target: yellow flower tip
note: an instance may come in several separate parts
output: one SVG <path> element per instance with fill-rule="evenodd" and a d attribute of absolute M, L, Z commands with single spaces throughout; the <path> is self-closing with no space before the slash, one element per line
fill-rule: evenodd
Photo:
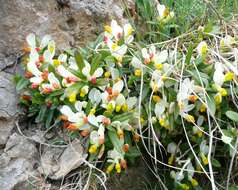
<path fill-rule="evenodd" d="M 60 65 L 62 63 L 57 59 L 53 59 L 53 65 L 56 67 Z"/>
<path fill-rule="evenodd" d="M 117 105 L 115 109 L 116 112 L 120 112 L 121 108 L 121 105 Z"/>
<path fill-rule="evenodd" d="M 96 109 L 94 108 L 92 108 L 89 113 L 89 115 L 94 115 L 96 111 Z"/>
<path fill-rule="evenodd" d="M 104 76 L 105 78 L 109 78 L 111 75 L 110 71 L 106 71 L 104 74 Z"/>
<path fill-rule="evenodd" d="M 220 41 L 220 47 L 223 48 L 224 48 L 225 44 L 225 40 L 222 38 Z"/>
<path fill-rule="evenodd" d="M 117 173 L 121 173 L 121 168 L 120 163 L 117 163 L 115 166 L 115 168 L 117 172 Z"/>
<path fill-rule="evenodd" d="M 110 174 L 112 171 L 114 167 L 114 164 L 111 164 L 107 167 L 106 172 L 108 174 Z"/>
<path fill-rule="evenodd" d="M 169 78 L 164 74 L 163 76 L 162 74 L 161 80 L 163 81 Z"/>
<path fill-rule="evenodd" d="M 134 30 L 131 25 L 130 26 L 127 32 L 127 36 L 130 36 L 133 32 Z"/>
<path fill-rule="evenodd" d="M 154 64 L 154 65 L 157 70 L 162 70 L 163 66 L 163 64 L 161 63 L 158 63 Z"/>
<path fill-rule="evenodd" d="M 117 134 L 120 139 L 122 139 L 124 137 L 124 133 L 122 129 L 118 128 L 117 130 Z"/>
<path fill-rule="evenodd" d="M 203 132 L 199 130 L 197 133 L 197 134 L 200 139 L 203 135 Z"/>
<path fill-rule="evenodd" d="M 69 101 L 72 103 L 76 101 L 76 95 L 78 95 L 74 92 L 70 94 L 69 97 Z"/>
<path fill-rule="evenodd" d="M 112 46 L 112 50 L 116 50 L 118 47 L 117 43 L 113 43 Z"/>
<path fill-rule="evenodd" d="M 80 97 L 85 97 L 85 96 L 88 92 L 88 87 L 86 86 L 82 88 L 81 87 L 80 93 Z"/>
<path fill-rule="evenodd" d="M 110 103 L 106 106 L 108 107 L 106 108 L 108 112 L 113 112 L 114 111 L 114 107 L 112 103 Z"/>
<path fill-rule="evenodd" d="M 233 80 L 234 76 L 234 73 L 232 72 L 227 72 L 225 75 L 225 81 L 229 81 Z"/>
<path fill-rule="evenodd" d="M 122 61 L 123 57 L 121 56 L 117 56 L 115 57 L 118 62 L 119 66 L 123 66 L 120 64 Z"/>
<path fill-rule="evenodd" d="M 181 184 L 181 188 L 184 190 L 189 190 L 190 189 L 188 185 L 186 184 Z"/>
<path fill-rule="evenodd" d="M 140 117 L 140 122 L 142 125 L 146 122 L 145 121 L 143 117 Z"/>
<path fill-rule="evenodd" d="M 198 185 L 198 183 L 196 179 L 191 178 L 191 183 L 193 187 L 199 186 Z"/>
<path fill-rule="evenodd" d="M 155 92 L 156 92 L 160 89 L 159 88 L 157 84 L 153 84 L 152 86 L 152 90 Z"/>
<path fill-rule="evenodd" d="M 200 165 L 197 165 L 196 167 L 196 171 L 202 171 L 202 169 Z"/>
<path fill-rule="evenodd" d="M 183 110 L 184 106 L 184 103 L 182 102 L 178 102 L 178 107 L 179 105 L 180 110 Z"/>
<path fill-rule="evenodd" d="M 127 104 L 123 104 L 122 106 L 122 110 L 123 112 L 127 112 L 128 110 L 128 105 Z"/>
<path fill-rule="evenodd" d="M 194 116 L 187 114 L 185 117 L 186 121 L 193 123 L 195 122 L 195 120 Z"/>
<path fill-rule="evenodd" d="M 104 28 L 105 31 L 109 33 L 112 33 L 112 29 L 111 26 L 107 25 L 105 25 Z"/>
<path fill-rule="evenodd" d="M 206 110 L 206 105 L 204 104 L 202 104 L 199 110 L 201 112 L 205 112 Z"/>
<path fill-rule="evenodd" d="M 141 69 L 135 69 L 134 74 L 135 76 L 140 77 L 142 73 Z"/>
<path fill-rule="evenodd" d="M 209 163 L 208 160 L 208 159 L 202 152 L 201 156 L 203 164 L 206 165 Z"/>
<path fill-rule="evenodd" d="M 161 98 L 157 95 L 153 95 L 153 97 L 152 97 L 154 102 L 158 103 L 159 101 L 160 103 Z"/>
<path fill-rule="evenodd" d="M 89 149 L 89 153 L 92 154 L 96 153 L 97 149 L 97 146 L 95 145 L 91 145 Z"/>
<path fill-rule="evenodd" d="M 222 88 L 221 89 L 220 87 L 219 92 L 221 95 L 222 96 L 227 96 L 227 94 L 228 94 L 226 89 Z"/>
<path fill-rule="evenodd" d="M 174 155 L 172 153 L 168 160 L 168 164 L 171 165 L 172 165 L 172 164 L 174 160 Z"/>
<path fill-rule="evenodd" d="M 48 48 L 51 54 L 52 53 L 53 53 L 55 49 L 56 48 L 52 45 L 48 47 Z"/>
<path fill-rule="evenodd" d="M 214 98 L 216 105 L 219 105 L 222 101 L 222 97 L 220 93 L 219 93 L 215 95 Z"/>
<path fill-rule="evenodd" d="M 165 119 L 164 118 L 160 118 L 159 121 L 160 124 L 163 128 L 165 125 Z"/>

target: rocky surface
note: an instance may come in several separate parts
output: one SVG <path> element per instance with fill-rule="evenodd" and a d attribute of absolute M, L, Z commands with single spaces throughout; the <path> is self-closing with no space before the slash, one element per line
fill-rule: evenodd
<path fill-rule="evenodd" d="M 38 0 L 0 0 L 0 189 L 8 190 L 13 189 L 17 190 L 28 189 L 32 180 L 38 184 L 36 189 L 52 189 L 52 184 L 46 183 L 46 177 L 53 179 L 59 179 L 63 177 L 72 170 L 80 166 L 86 156 L 79 142 L 73 142 L 66 148 L 57 148 L 45 146 L 40 143 L 45 143 L 44 132 L 38 129 L 30 130 L 26 128 L 23 133 L 32 138 L 27 138 L 21 135 L 15 126 L 15 122 L 18 114 L 17 107 L 18 98 L 15 90 L 15 86 L 12 79 L 18 59 L 22 54 L 26 35 L 32 32 L 41 37 L 46 34 L 50 34 L 56 42 L 59 49 L 66 48 L 72 46 L 81 46 L 97 37 L 97 36 L 103 29 L 104 24 L 114 18 L 120 22 L 124 22 L 124 11 L 120 0 Z M 133 6 L 133 0 L 124 0 L 129 6 Z M 43 151 L 38 148 L 43 146 Z M 20 128 L 25 128 L 21 125 Z"/>
<path fill-rule="evenodd" d="M 95 38 L 98 33 L 102 31 L 103 24 L 112 18 L 117 18 L 115 19 L 123 21 L 123 9 L 120 0 L 50 0 L 46 1 L 32 0 L 8 0 L 10 1 L 0 0 L 0 56 L 0 70 L 13 64 L 23 46 L 23 43 L 27 34 L 33 32 L 42 37 L 44 34 L 49 34 L 54 38 L 57 43 L 59 48 L 69 47 L 71 45 L 81 45 Z M 134 4 L 132 0 L 127 0 L 126 2 L 130 5 Z"/>
<path fill-rule="evenodd" d="M 13 133 L 10 137 L 3 152 L 0 157 L 0 189 L 9 190 L 13 189 L 16 185 L 20 184 L 23 182 L 27 181 L 29 177 L 30 176 L 34 173 L 33 168 L 35 159 L 37 154 L 37 150 L 34 144 L 22 136 L 16 133 Z"/>
<path fill-rule="evenodd" d="M 64 149 L 60 148 L 49 148 L 42 154 L 41 159 L 41 166 L 39 169 L 41 173 L 45 176 L 49 177 L 51 179 L 57 180 L 62 178 L 68 174 L 68 173 L 74 169 L 78 168 L 80 165 L 84 163 L 84 159 L 88 156 L 84 152 L 84 150 L 79 141 L 75 141 L 70 144 L 69 144 L 67 148 Z"/>

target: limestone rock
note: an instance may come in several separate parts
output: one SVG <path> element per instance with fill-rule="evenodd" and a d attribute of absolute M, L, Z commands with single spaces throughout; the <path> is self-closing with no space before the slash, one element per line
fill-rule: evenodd
<path fill-rule="evenodd" d="M 75 141 L 71 143 L 73 144 L 69 144 L 67 148 L 64 151 L 59 160 L 59 164 L 60 168 L 52 177 L 52 179 L 59 179 L 63 177 L 67 174 L 74 169 L 78 168 L 83 163 L 87 156 L 88 155 L 84 153 L 84 150 L 82 146 L 79 141 Z"/>
<path fill-rule="evenodd" d="M 37 151 L 37 150 L 34 144 L 28 140 L 24 137 L 16 133 L 15 133 L 11 135 L 8 141 L 4 150 L 4 152 L 6 152 L 10 158 L 24 158 L 28 159 L 32 158 L 36 155 Z"/>
<path fill-rule="evenodd" d="M 14 58 L 16 59 L 17 55 L 22 49 L 25 38 L 28 33 L 33 32 L 41 37 L 46 34 L 50 34 L 54 39 L 60 49 L 68 47 L 76 41 L 76 45 L 81 45 L 91 40 L 96 38 L 97 34 L 102 31 L 104 23 L 112 18 L 116 18 L 118 20 L 123 20 L 123 8 L 120 0 L 50 0 L 46 1 L 30 0 L 12 0 L 10 1 L 0 0 L 0 70 L 14 63 Z M 131 0 L 127 0 L 131 4 Z"/>
<path fill-rule="evenodd" d="M 26 181 L 28 178 L 29 173 L 28 173 L 31 169 L 31 163 L 27 160 L 23 158 L 19 158 L 10 162 L 8 166 L 3 168 L 0 168 L 0 189 L 9 190 L 11 190 L 18 184 Z"/>
<path fill-rule="evenodd" d="M 12 79 L 13 76 L 4 72 L 0 72 L 0 119 L 3 118 L 9 119 L 13 117 L 17 112 L 17 97 L 15 93 L 15 85 L 13 84 Z"/>
<path fill-rule="evenodd" d="M 25 183 L 25 184 L 29 183 L 26 181 L 29 179 L 33 172 L 33 167 L 35 163 L 34 161 L 37 153 L 37 150 L 34 144 L 28 140 L 24 137 L 16 133 L 15 133 L 10 136 L 10 137 L 3 152 L 0 157 L 0 189 L 9 190 L 14 189 L 17 185 Z"/>
<path fill-rule="evenodd" d="M 68 174 L 69 172 L 78 167 L 83 163 L 83 161 L 87 156 L 88 155 L 84 153 L 84 150 L 80 143 L 80 142 L 75 141 L 68 145 L 68 147 L 64 149 L 60 148 L 50 148 L 46 151 L 43 154 L 41 158 L 41 168 L 39 168 L 40 172 L 46 176 L 52 179 L 56 180 L 61 178 Z"/>
<path fill-rule="evenodd" d="M 1 119 L 0 122 L 0 145 L 5 145 L 9 136 L 10 136 L 11 132 L 14 127 L 14 120 L 9 120 Z"/>

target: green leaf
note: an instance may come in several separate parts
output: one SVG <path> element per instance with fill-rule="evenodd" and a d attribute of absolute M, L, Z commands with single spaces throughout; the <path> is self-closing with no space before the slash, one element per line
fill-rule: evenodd
<path fill-rule="evenodd" d="M 85 65 L 84 62 L 83 57 L 80 52 L 76 50 L 75 53 L 75 59 L 78 67 L 80 71 L 81 72 Z"/>
<path fill-rule="evenodd" d="M 96 54 L 92 60 L 90 73 L 91 75 L 95 72 L 99 65 L 101 60 L 101 54 Z"/>
<path fill-rule="evenodd" d="M 52 122 L 55 110 L 56 109 L 50 109 L 47 113 L 47 118 L 45 124 L 47 129 L 48 128 L 51 126 L 51 122 Z"/>
<path fill-rule="evenodd" d="M 68 68 L 69 71 L 74 75 L 82 79 L 86 79 L 86 78 L 82 73 L 81 71 L 77 71 L 73 69 Z"/>
<path fill-rule="evenodd" d="M 86 85 L 84 82 L 80 81 L 78 82 L 77 82 L 74 84 L 65 89 L 65 94 L 68 95 L 72 93 L 73 92 L 79 92 L 80 89 L 85 85 Z"/>
<path fill-rule="evenodd" d="M 64 93 L 64 89 L 58 89 L 60 90 L 56 90 L 52 92 L 49 96 L 49 97 L 53 97 L 62 95 Z"/>
<path fill-rule="evenodd" d="M 206 100 L 208 105 L 207 105 L 209 110 L 212 115 L 215 115 L 216 110 L 216 106 L 215 101 L 213 97 L 214 96 L 209 96 L 207 97 L 206 95 Z"/>
<path fill-rule="evenodd" d="M 133 117 L 133 112 L 127 112 L 125 113 L 124 113 L 117 115 L 112 118 L 112 121 L 124 121 L 129 119 Z"/>
<path fill-rule="evenodd" d="M 212 165 L 215 167 L 220 168 L 221 166 L 220 162 L 218 160 L 214 159 L 212 161 Z"/>
<path fill-rule="evenodd" d="M 135 146 L 131 147 L 130 146 L 129 150 L 126 154 L 127 157 L 137 157 L 141 155 L 141 154 L 137 147 Z"/>
<path fill-rule="evenodd" d="M 238 113 L 233 111 L 227 111 L 226 114 L 226 116 L 230 119 L 235 122 L 238 122 Z"/>
<path fill-rule="evenodd" d="M 96 86 L 104 86 L 108 84 L 108 80 L 101 78 L 102 79 L 97 79 L 96 82 Z"/>
<path fill-rule="evenodd" d="M 193 52 L 193 46 L 191 43 L 188 48 L 188 51 L 186 57 L 185 62 L 188 66 L 190 63 L 190 62 Z"/>
<path fill-rule="evenodd" d="M 23 77 L 21 77 L 17 82 L 16 86 L 16 90 L 19 91 L 23 89 L 29 84 L 29 80 Z"/>
<path fill-rule="evenodd" d="M 238 190 L 238 187 L 233 185 L 229 187 L 228 190 Z"/>
<path fill-rule="evenodd" d="M 117 132 L 108 131 L 108 135 L 110 139 L 110 140 L 112 143 L 114 147 L 118 152 L 122 153 L 122 147 L 124 143 L 124 140 L 123 139 L 119 139 L 116 133 Z"/>
<path fill-rule="evenodd" d="M 44 119 L 45 115 L 47 112 L 47 106 L 43 105 L 42 105 L 40 109 L 40 111 L 38 115 L 35 120 L 37 123 L 42 122 Z"/>

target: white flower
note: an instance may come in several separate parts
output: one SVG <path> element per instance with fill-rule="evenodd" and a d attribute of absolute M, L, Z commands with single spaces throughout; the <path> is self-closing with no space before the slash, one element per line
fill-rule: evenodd
<path fill-rule="evenodd" d="M 141 61 L 141 60 L 134 56 L 133 57 L 131 61 L 131 64 L 134 68 L 139 69 L 141 69 L 143 66 L 142 62 Z"/>
<path fill-rule="evenodd" d="M 33 48 L 34 50 L 37 48 L 36 39 L 36 38 L 35 34 L 31 33 L 28 35 L 27 34 L 26 40 L 29 47 L 32 52 Z M 47 35 L 46 35 L 42 38 L 39 48 L 41 49 L 45 48 L 49 43 L 51 40 L 52 42 L 52 40 L 51 36 Z"/>
<path fill-rule="evenodd" d="M 98 105 L 100 103 L 101 99 L 101 94 L 99 90 L 95 88 L 94 88 L 90 90 L 89 95 L 88 94 L 89 99 L 93 105 Z"/>
<path fill-rule="evenodd" d="M 26 40 L 28 44 L 31 49 L 35 49 L 36 47 L 36 39 L 35 34 L 31 33 L 28 35 L 27 34 Z"/>
<path fill-rule="evenodd" d="M 209 146 L 207 145 L 205 140 L 203 140 L 200 144 L 200 153 L 201 151 L 204 155 L 208 154 L 209 150 Z"/>
<path fill-rule="evenodd" d="M 154 111 L 157 118 L 160 118 L 165 111 L 165 110 L 168 105 L 168 104 L 165 100 L 161 100 L 155 104 L 155 107 Z"/>
<path fill-rule="evenodd" d="M 172 142 L 168 144 L 167 148 L 167 152 L 174 155 L 178 152 L 180 151 L 176 143 Z"/>
<path fill-rule="evenodd" d="M 132 36 L 133 29 L 131 25 L 129 24 L 125 24 L 123 28 L 124 34 L 124 39 L 126 44 L 130 44 L 134 39 L 133 34 Z"/>
<path fill-rule="evenodd" d="M 68 61 L 69 65 L 69 68 L 74 70 L 78 70 L 78 68 L 75 58 L 71 56 Z"/>
<path fill-rule="evenodd" d="M 108 90 L 104 91 L 106 92 L 101 93 L 101 98 L 102 102 L 101 106 L 104 108 L 107 108 L 108 105 L 111 104 L 111 108 L 114 109 L 116 105 L 116 101 L 115 101 L 116 99 L 120 94 L 124 86 L 124 84 L 122 80 L 120 80 L 114 84 L 110 91 Z"/>
<path fill-rule="evenodd" d="M 159 14 L 159 18 L 162 19 L 166 17 L 166 9 L 165 5 L 163 5 L 159 3 L 157 5 L 157 10 Z"/>
<path fill-rule="evenodd" d="M 85 108 L 87 104 L 86 102 L 82 102 L 78 101 L 76 102 L 75 103 L 75 109 L 78 111 L 75 113 L 73 112 L 70 107 L 66 105 L 62 106 L 62 109 L 61 107 L 60 111 L 63 115 L 67 117 L 68 121 L 79 127 L 83 125 L 84 124 L 84 120 L 86 116 L 83 110 L 81 109 L 84 108 Z"/>
<path fill-rule="evenodd" d="M 223 134 L 221 138 L 223 142 L 227 144 L 231 144 L 231 143 L 233 139 L 232 138 L 227 136 Z"/>
<path fill-rule="evenodd" d="M 113 150 L 108 151 L 108 162 L 114 163 L 118 163 L 120 159 L 123 159 L 123 155 L 120 153 L 114 148 Z"/>
<path fill-rule="evenodd" d="M 91 74 L 91 65 L 87 62 L 85 62 L 85 66 L 82 70 L 82 72 L 87 78 L 87 80 L 92 81 L 90 80 L 95 79 L 102 76 L 103 72 L 103 69 L 102 68 L 98 68 L 94 71 L 95 72 Z"/>
<path fill-rule="evenodd" d="M 187 78 L 183 80 L 180 86 L 179 91 L 177 95 L 177 101 L 179 102 L 183 102 L 181 101 L 187 100 L 194 90 L 194 81 L 189 79 L 190 78 Z"/>
<path fill-rule="evenodd" d="M 107 41 L 107 45 L 113 57 L 114 57 L 120 62 L 121 62 L 124 55 L 126 54 L 127 50 L 127 46 L 124 44 L 120 46 L 116 43 L 115 43 L 111 40 L 110 39 Z"/>
<path fill-rule="evenodd" d="M 53 74 L 52 72 L 48 74 L 48 77 L 49 83 L 45 84 L 42 84 L 42 88 L 41 86 L 43 92 L 49 93 L 50 92 L 58 89 L 62 87 L 61 86 L 59 80 L 55 77 L 54 72 Z"/>
<path fill-rule="evenodd" d="M 223 85 L 225 78 L 224 70 L 225 70 L 223 65 L 221 64 L 223 63 L 217 62 L 215 65 L 215 71 L 213 77 L 213 79 L 214 83 L 220 87 Z"/>
<path fill-rule="evenodd" d="M 59 65 L 56 69 L 57 73 L 64 78 L 62 81 L 62 85 L 67 87 L 73 84 L 80 79 L 74 75 L 69 71 L 62 65 Z"/>
<path fill-rule="evenodd" d="M 157 3 L 157 10 L 159 14 L 158 18 L 159 20 L 163 20 L 165 22 L 169 21 L 170 19 L 174 17 L 174 12 L 170 12 L 168 8 L 164 5 L 159 3 Z"/>
<path fill-rule="evenodd" d="M 197 47 L 197 53 L 201 56 L 205 56 L 206 55 L 208 50 L 208 46 L 206 42 L 204 41 L 203 41 L 199 43 Z"/>
<path fill-rule="evenodd" d="M 226 35 L 225 37 L 221 39 L 220 44 L 220 46 L 232 47 L 232 45 L 236 43 L 235 39 L 233 39 L 235 38 L 229 35 Z"/>

